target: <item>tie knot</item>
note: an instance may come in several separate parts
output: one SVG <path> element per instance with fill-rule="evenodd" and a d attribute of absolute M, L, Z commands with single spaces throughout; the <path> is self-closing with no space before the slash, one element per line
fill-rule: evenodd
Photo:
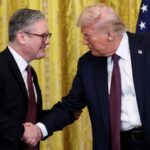
<path fill-rule="evenodd" d="M 120 58 L 121 57 L 116 54 L 114 54 L 112 55 L 112 59 L 114 62 L 118 62 L 118 61 Z"/>
<path fill-rule="evenodd" d="M 26 70 L 27 71 L 31 70 L 31 66 L 29 65 L 27 65 Z"/>
<path fill-rule="evenodd" d="M 31 74 L 31 66 L 29 64 L 26 68 L 27 73 L 30 74 Z"/>

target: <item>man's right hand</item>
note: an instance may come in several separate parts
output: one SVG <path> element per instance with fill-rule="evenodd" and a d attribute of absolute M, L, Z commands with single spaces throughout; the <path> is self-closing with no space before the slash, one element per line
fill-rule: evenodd
<path fill-rule="evenodd" d="M 42 139 L 42 135 L 41 130 L 38 126 L 34 125 L 31 123 L 27 123 L 23 124 L 25 129 L 22 140 L 28 145 L 33 147 L 37 145 L 40 140 Z"/>

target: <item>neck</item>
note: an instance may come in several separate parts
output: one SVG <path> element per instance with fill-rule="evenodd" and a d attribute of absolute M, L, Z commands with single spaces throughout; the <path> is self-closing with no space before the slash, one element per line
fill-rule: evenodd
<path fill-rule="evenodd" d="M 12 49 L 22 57 L 29 63 L 30 63 L 30 61 L 27 56 L 23 53 L 23 48 L 20 46 L 15 42 L 10 42 L 9 44 Z"/>

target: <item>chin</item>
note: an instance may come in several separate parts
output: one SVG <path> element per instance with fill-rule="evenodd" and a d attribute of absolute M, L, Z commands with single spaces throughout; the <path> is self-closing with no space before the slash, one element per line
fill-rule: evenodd
<path fill-rule="evenodd" d="M 41 59 L 46 57 L 46 54 L 41 55 L 37 56 L 37 59 Z"/>
<path fill-rule="evenodd" d="M 100 54 L 95 51 L 91 51 L 92 55 L 95 56 L 102 56 Z"/>

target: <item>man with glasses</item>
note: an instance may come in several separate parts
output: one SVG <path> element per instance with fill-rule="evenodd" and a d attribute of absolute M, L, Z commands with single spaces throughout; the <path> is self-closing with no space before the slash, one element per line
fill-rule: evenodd
<path fill-rule="evenodd" d="M 31 35 L 34 35 L 42 38 L 42 43 L 46 43 L 45 42 L 48 36 L 50 38 L 52 34 L 53 33 L 47 33 L 41 34 L 37 34 L 24 31 L 24 33 Z"/>
<path fill-rule="evenodd" d="M 35 146 L 35 142 L 31 140 L 34 134 L 38 142 L 42 137 L 47 137 L 47 131 L 44 124 L 40 123 L 41 122 L 37 123 L 43 116 L 46 112 L 50 112 L 49 110 L 47 111 L 42 110 L 42 100 L 41 93 L 36 74 L 30 63 L 32 60 L 44 58 L 46 54 L 45 53 L 45 49 L 49 43 L 49 40 L 51 36 L 51 33 L 49 33 L 48 25 L 45 16 L 41 12 L 37 10 L 27 9 L 20 9 L 13 14 L 9 21 L 9 45 L 5 50 L 0 53 L 0 116 L 0 149 L 5 150 L 39 150 L 39 145 Z M 74 115 L 70 114 L 72 121 L 75 119 Z M 37 125 L 35 127 L 31 126 L 31 122 L 32 123 Z M 32 142 L 32 147 L 27 143 Z M 64 125 L 70 123 L 68 122 L 64 122 Z M 25 123 L 29 121 L 30 123 Z"/>

